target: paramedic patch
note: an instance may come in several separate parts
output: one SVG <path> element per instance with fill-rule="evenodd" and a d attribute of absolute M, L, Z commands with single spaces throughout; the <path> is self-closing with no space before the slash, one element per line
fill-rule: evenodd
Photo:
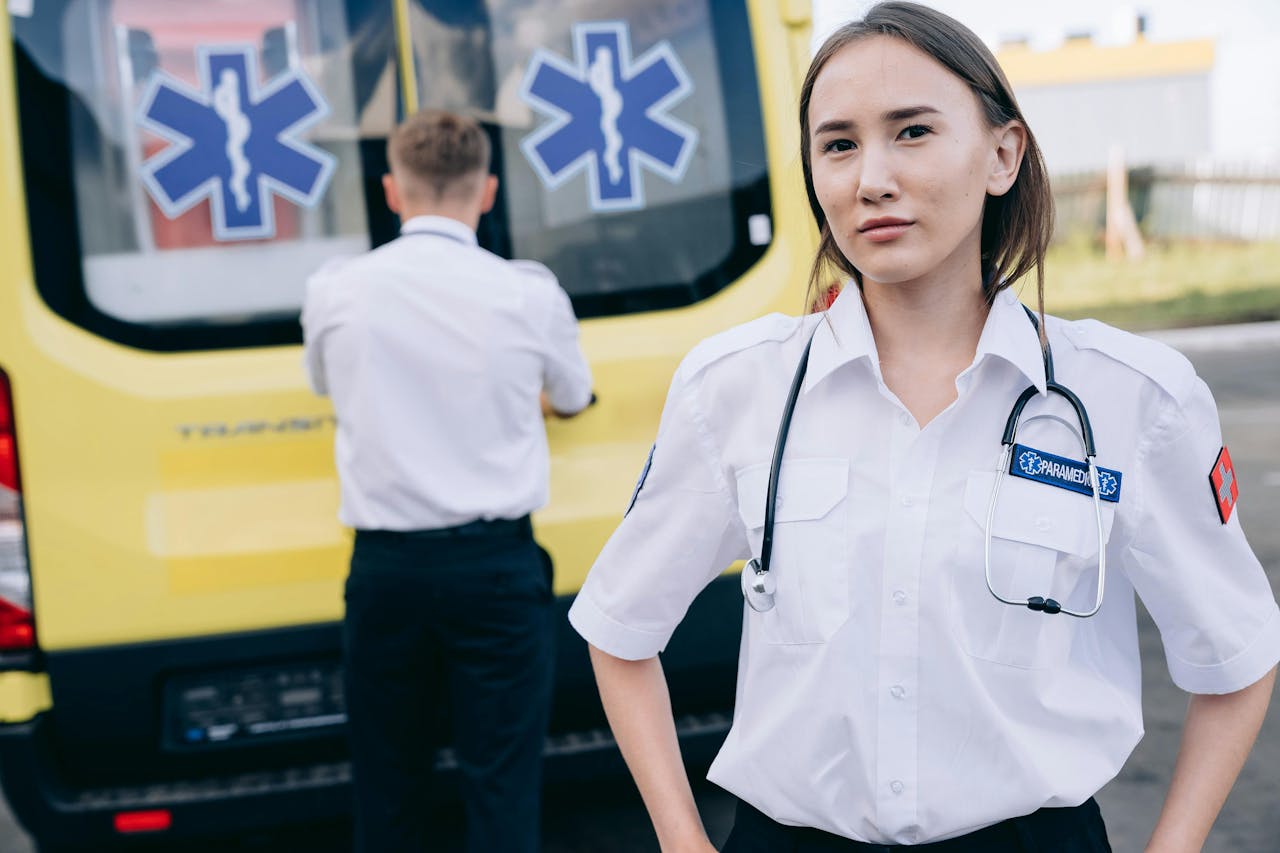
<path fill-rule="evenodd" d="M 1077 492 L 1084 495 L 1092 495 L 1092 489 L 1088 481 L 1087 464 L 1015 443 L 1010 466 L 1010 474 Z M 1098 466 L 1098 474 L 1101 500 L 1119 503 L 1122 476 L 1121 472 Z"/>
<path fill-rule="evenodd" d="M 650 470 L 656 448 L 656 443 L 651 448 L 626 510 L 624 517 L 629 514 L 634 505 L 643 486 Z"/>
<path fill-rule="evenodd" d="M 1238 500 L 1238 486 L 1232 462 L 1227 448 L 1223 446 L 1211 469 L 1209 480 L 1220 518 L 1223 525 L 1228 522 Z"/>

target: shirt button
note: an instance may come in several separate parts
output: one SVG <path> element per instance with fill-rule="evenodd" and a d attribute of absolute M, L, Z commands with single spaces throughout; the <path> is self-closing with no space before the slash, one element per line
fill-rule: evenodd
<path fill-rule="evenodd" d="M 905 787 L 904 783 L 898 780 L 895 780 L 890 783 L 890 790 L 895 794 L 901 794 Z"/>
<path fill-rule="evenodd" d="M 905 426 L 909 426 L 912 421 L 911 415 L 905 412 L 901 412 L 899 416 L 900 423 Z"/>
<path fill-rule="evenodd" d="M 1035 519 L 1034 525 L 1038 531 L 1046 531 L 1050 530 L 1052 526 L 1052 522 L 1050 518 L 1046 516 L 1040 516 Z"/>
<path fill-rule="evenodd" d="M 914 501 L 912 497 L 908 496 L 904 496 L 901 500 L 901 504 L 905 507 L 911 508 L 910 507 L 914 506 Z"/>
<path fill-rule="evenodd" d="M 900 685 L 895 685 L 890 688 L 890 692 L 893 697 L 900 700 L 904 698 L 905 694 L 905 689 Z"/>
<path fill-rule="evenodd" d="M 899 605 L 905 604 L 907 597 L 906 593 L 902 590 L 895 590 L 892 594 L 893 601 Z"/>

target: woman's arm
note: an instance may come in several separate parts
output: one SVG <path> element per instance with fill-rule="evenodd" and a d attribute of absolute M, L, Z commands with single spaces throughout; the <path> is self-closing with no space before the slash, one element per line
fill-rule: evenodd
<path fill-rule="evenodd" d="M 1148 853 L 1193 853 L 1201 849 L 1214 822 L 1253 745 L 1269 705 L 1276 674 L 1275 668 L 1253 685 L 1236 692 L 1222 695 L 1192 695 L 1184 725 L 1182 740 L 1169 792 L 1147 849 Z"/>
<path fill-rule="evenodd" d="M 680 754 L 667 685 L 658 657 L 635 661 L 620 659 L 589 645 L 592 661 L 603 705 L 615 738 L 644 801 L 664 853 L 716 853 L 702 825 Z"/>

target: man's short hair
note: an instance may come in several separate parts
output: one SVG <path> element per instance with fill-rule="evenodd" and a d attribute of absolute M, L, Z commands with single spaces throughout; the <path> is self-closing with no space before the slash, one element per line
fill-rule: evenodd
<path fill-rule="evenodd" d="M 487 174 L 490 162 L 490 144 L 487 136 L 478 123 L 468 117 L 442 110 L 421 110 L 406 119 L 393 131 L 388 141 L 388 159 L 393 173 L 402 184 L 401 191 L 413 194 L 418 190 L 433 193 L 435 200 L 474 191 L 479 180 Z"/>

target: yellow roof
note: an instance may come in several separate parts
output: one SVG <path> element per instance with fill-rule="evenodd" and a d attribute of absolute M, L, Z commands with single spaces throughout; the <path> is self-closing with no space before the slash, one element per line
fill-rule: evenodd
<path fill-rule="evenodd" d="M 995 54 L 1012 85 L 1018 88 L 1124 79 L 1191 75 L 1210 72 L 1214 61 L 1214 40 L 1206 39 L 1171 42 L 1154 42 L 1139 38 L 1130 44 L 1115 46 L 1097 45 L 1087 38 L 1070 39 L 1057 49 L 1036 52 L 1024 44 L 1003 45 Z"/>

